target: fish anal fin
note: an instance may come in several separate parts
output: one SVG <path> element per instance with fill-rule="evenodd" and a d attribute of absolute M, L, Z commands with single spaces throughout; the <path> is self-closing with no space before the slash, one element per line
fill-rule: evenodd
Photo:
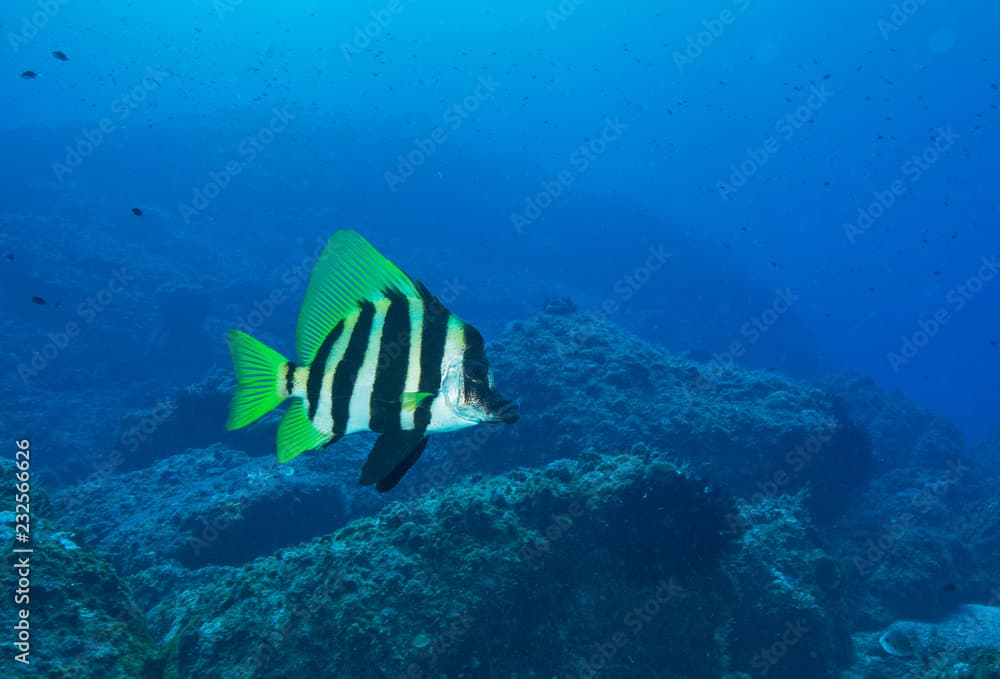
<path fill-rule="evenodd" d="M 421 432 L 416 430 L 406 430 L 384 433 L 379 436 L 370 452 L 361 472 L 360 485 L 368 485 L 379 483 L 394 474 L 401 465 L 406 465 L 399 473 L 392 485 L 399 480 L 420 454 L 425 446 L 427 437 Z M 417 457 L 412 457 L 415 450 Z"/>
<path fill-rule="evenodd" d="M 333 438 L 318 431 L 308 419 L 305 402 L 300 399 L 294 399 L 293 403 L 285 412 L 279 425 L 277 436 L 277 462 L 286 462 L 296 457 L 304 451 L 316 449 L 333 442 Z"/>
<path fill-rule="evenodd" d="M 379 480 L 376 484 L 376 489 L 380 494 L 388 491 L 395 487 L 405 474 L 421 456 L 425 449 L 430 438 L 425 435 L 409 453 L 407 457 L 394 468 L 390 474 Z"/>

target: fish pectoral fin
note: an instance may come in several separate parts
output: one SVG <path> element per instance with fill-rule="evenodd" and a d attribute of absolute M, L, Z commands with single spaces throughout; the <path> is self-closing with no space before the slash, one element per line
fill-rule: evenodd
<path fill-rule="evenodd" d="M 425 398 L 432 395 L 432 392 L 406 392 L 402 394 L 401 405 L 403 411 L 414 411 Z"/>
<path fill-rule="evenodd" d="M 385 492 L 394 487 L 425 450 L 429 437 L 418 431 L 410 430 L 382 434 L 378 437 L 364 465 L 359 482 L 361 486 L 375 484 L 378 492 Z"/>

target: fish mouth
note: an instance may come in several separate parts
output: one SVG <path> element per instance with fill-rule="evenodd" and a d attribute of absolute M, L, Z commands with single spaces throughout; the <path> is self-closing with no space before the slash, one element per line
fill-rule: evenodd
<path fill-rule="evenodd" d="M 501 401 L 498 406 L 492 409 L 491 417 L 485 422 L 494 423 L 513 424 L 518 421 L 520 417 L 519 410 L 519 406 L 516 402 L 510 401 Z"/>

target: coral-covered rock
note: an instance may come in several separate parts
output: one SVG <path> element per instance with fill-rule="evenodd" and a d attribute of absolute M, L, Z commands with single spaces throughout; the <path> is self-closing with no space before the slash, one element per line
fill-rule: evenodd
<path fill-rule="evenodd" d="M 696 465 L 709 469 L 713 479 L 746 497 L 766 489 L 777 474 L 783 481 L 779 492 L 793 492 L 807 482 L 820 486 L 835 485 L 838 496 L 865 476 L 868 445 L 863 436 L 845 436 L 843 420 L 834 403 L 822 390 L 802 385 L 775 374 L 741 368 L 723 360 L 701 363 L 672 355 L 589 313 L 547 313 L 514 325 L 490 347 L 499 385 L 520 399 L 522 418 L 516 427 L 496 433 L 480 447 L 475 466 L 501 469 L 520 464 L 534 465 L 590 447 L 603 451 L 627 451 L 637 440 L 658 448 L 684 451 Z"/>
<path fill-rule="evenodd" d="M 978 678 L 993 679 L 1000 676 L 1000 608 L 986 605 L 965 605 L 954 613 L 936 622 L 896 621 L 882 631 L 856 634 L 855 641 L 857 659 L 852 669 L 867 679 L 895 679 L 899 677 L 934 677 L 942 679 Z"/>
<path fill-rule="evenodd" d="M 733 511 L 732 503 L 658 454 L 637 450 L 635 454 L 614 457 L 586 454 L 577 462 L 557 462 L 539 471 L 513 471 L 503 476 L 465 483 L 408 503 L 393 503 L 374 518 L 357 520 L 334 534 L 254 562 L 214 584 L 187 592 L 175 602 L 175 621 L 163 636 L 165 667 L 184 676 L 300 676 L 304 673 L 342 677 L 509 676 L 610 676 L 719 677 L 725 668 L 725 633 L 736 596 L 719 565 L 731 556 L 732 538 L 725 516 Z M 523 648 L 552 649 L 525 654 Z"/>
<path fill-rule="evenodd" d="M 730 636 L 734 667 L 757 676 L 832 677 L 850 660 L 850 621 L 845 604 L 840 570 L 836 562 L 823 548 L 821 539 L 804 504 L 802 494 L 782 496 L 740 506 L 740 522 L 745 528 L 739 556 L 731 568 L 742 595 Z"/>
<path fill-rule="evenodd" d="M 228 432 L 225 427 L 234 386 L 231 374 L 215 371 L 199 382 L 165 396 L 156 403 L 130 411 L 120 422 L 115 439 L 116 445 L 109 455 L 118 471 L 128 471 L 145 468 L 157 460 L 191 449 L 205 448 L 217 442 L 253 455 L 273 455 L 275 450 L 275 431 L 280 413 L 272 413 L 253 427 Z"/>
<path fill-rule="evenodd" d="M 131 574 L 173 560 L 190 569 L 208 565 L 238 565 L 343 526 L 353 515 L 373 513 L 385 500 L 373 493 L 353 493 L 360 467 L 358 442 L 342 441 L 334 455 L 332 449 L 301 457 L 295 464 L 280 465 L 272 458 L 257 458 L 219 444 L 162 459 L 148 468 L 124 474 L 106 475 L 60 491 L 54 498 L 65 522 L 79 532 L 87 545 L 110 555 L 122 573 Z"/>
<path fill-rule="evenodd" d="M 30 647 L 29 665 L 15 675 L 13 667 L 22 667 L 9 657 L 3 661 L 11 668 L 5 676 L 39 676 L 61 678 L 104 679 L 110 677 L 142 677 L 153 665 L 155 646 L 146 626 L 145 616 L 135 602 L 129 587 L 117 574 L 108 560 L 79 545 L 72 534 L 61 529 L 33 500 L 44 496 L 39 488 L 32 488 L 30 543 L 15 542 L 15 525 L 19 524 L 13 511 L 0 512 L 0 540 L 15 567 L 22 598 L 9 600 L 0 613 L 0 624 L 9 632 L 19 623 Z M 31 553 L 13 553 L 15 547 L 32 549 Z M 6 477 L 14 478 L 6 463 L 2 468 Z M 29 611 L 22 623 L 20 609 Z M 17 652 L 8 644 L 10 654 Z"/>
<path fill-rule="evenodd" d="M 880 389 L 871 378 L 855 375 L 845 375 L 831 381 L 828 388 L 842 403 L 849 418 L 863 425 L 871 435 L 875 460 L 881 471 L 903 466 L 922 466 L 936 468 L 961 456 L 964 449 L 964 437 L 958 428 L 944 419 L 917 406 L 898 393 L 887 393 Z"/>

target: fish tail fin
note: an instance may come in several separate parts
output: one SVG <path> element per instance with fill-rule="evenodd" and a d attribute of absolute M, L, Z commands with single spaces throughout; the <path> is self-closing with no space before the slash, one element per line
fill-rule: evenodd
<path fill-rule="evenodd" d="M 291 395 L 288 389 L 289 375 L 293 373 L 295 366 L 280 354 L 244 332 L 237 330 L 230 330 L 227 335 L 227 342 L 232 358 L 237 384 L 226 425 L 228 430 L 232 430 L 247 426 L 275 408 Z"/>

